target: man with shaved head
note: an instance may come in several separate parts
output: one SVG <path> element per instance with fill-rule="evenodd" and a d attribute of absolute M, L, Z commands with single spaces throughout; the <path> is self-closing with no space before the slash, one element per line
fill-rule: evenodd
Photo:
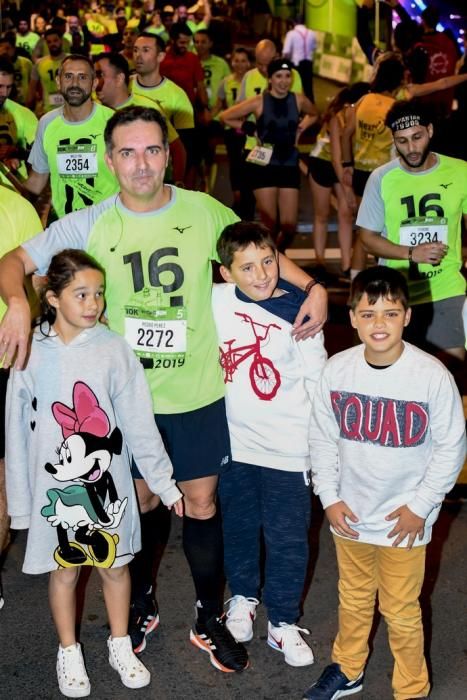
<path fill-rule="evenodd" d="M 275 44 L 270 39 L 263 39 L 256 44 L 255 51 L 255 67 L 246 73 L 243 79 L 239 95 L 238 101 L 250 98 L 262 93 L 268 87 L 267 69 L 272 60 L 279 55 Z M 294 92 L 302 92 L 302 86 L 300 77 L 296 71 L 294 71 L 291 89 Z"/>

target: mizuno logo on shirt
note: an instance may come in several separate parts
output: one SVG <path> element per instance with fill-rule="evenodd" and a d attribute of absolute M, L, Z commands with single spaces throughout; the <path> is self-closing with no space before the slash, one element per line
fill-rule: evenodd
<path fill-rule="evenodd" d="M 444 184 L 440 183 L 440 186 L 447 190 L 448 187 L 454 183 L 450 183 Z"/>
<path fill-rule="evenodd" d="M 177 227 L 179 226 L 173 227 L 173 230 L 175 230 L 179 232 L 181 234 L 183 234 L 185 230 L 186 230 L 192 227 L 190 224 L 189 226 L 183 227 Z"/>

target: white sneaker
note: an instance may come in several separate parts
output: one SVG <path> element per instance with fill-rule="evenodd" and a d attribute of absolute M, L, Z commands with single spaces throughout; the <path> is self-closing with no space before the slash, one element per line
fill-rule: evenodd
<path fill-rule="evenodd" d="M 250 641 L 253 637 L 253 622 L 256 617 L 256 608 L 259 602 L 256 598 L 251 597 L 247 598 L 240 595 L 236 595 L 225 602 L 230 604 L 226 616 L 226 626 L 236 641 L 242 643 Z"/>
<path fill-rule="evenodd" d="M 123 685 L 129 688 L 140 688 L 146 686 L 150 683 L 151 677 L 150 673 L 143 663 L 138 659 L 133 650 L 130 635 L 124 637 L 114 638 L 110 637 L 107 641 L 109 656 L 109 662 L 112 668 L 119 673 Z"/>
<path fill-rule="evenodd" d="M 297 667 L 314 664 L 314 656 L 311 649 L 302 637 L 302 633 L 309 635 L 309 630 L 301 628 L 296 625 L 281 622 L 278 627 L 274 626 L 268 621 L 268 643 L 270 647 L 283 653 L 285 660 L 289 665 Z"/>
<path fill-rule="evenodd" d="M 56 667 L 58 683 L 60 691 L 64 696 L 73 698 L 89 696 L 91 689 L 90 682 L 85 667 L 80 644 L 76 643 L 65 648 L 60 645 L 57 656 L 57 663 Z"/>

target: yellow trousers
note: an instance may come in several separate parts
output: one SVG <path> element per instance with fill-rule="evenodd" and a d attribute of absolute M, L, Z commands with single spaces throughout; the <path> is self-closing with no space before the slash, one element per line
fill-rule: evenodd
<path fill-rule="evenodd" d="M 412 550 L 367 544 L 334 536 L 339 570 L 339 630 L 333 646 L 332 660 L 340 665 L 343 673 L 351 680 L 355 680 L 364 669 L 369 651 L 368 640 L 373 621 L 376 594 L 378 594 L 379 609 L 387 624 L 390 647 L 394 658 L 392 684 L 395 700 L 404 700 L 428 696 L 430 688 L 426 663 L 424 656 L 424 640 L 419 599 L 424 577 L 426 546 L 416 546 Z"/>

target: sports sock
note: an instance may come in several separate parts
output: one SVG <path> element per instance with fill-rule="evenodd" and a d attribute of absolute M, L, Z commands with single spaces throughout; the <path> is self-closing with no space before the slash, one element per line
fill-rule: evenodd
<path fill-rule="evenodd" d="M 220 514 L 218 510 L 214 516 L 206 520 L 195 519 L 185 515 L 183 519 L 183 543 L 184 551 L 190 567 L 197 597 L 200 604 L 197 606 L 198 622 L 202 623 L 214 615 L 220 616 L 223 610 L 222 597 L 222 590 L 224 581 L 223 570 L 223 549 L 222 526 Z"/>
<path fill-rule="evenodd" d="M 165 546 L 167 539 L 164 535 L 163 518 L 165 507 L 160 504 L 157 508 L 141 515 L 141 530 L 142 550 L 138 552 L 130 563 L 129 567 L 132 585 L 132 601 L 148 592 L 151 586 L 155 589 L 154 573 L 156 561 L 160 556 L 160 550 Z"/>

